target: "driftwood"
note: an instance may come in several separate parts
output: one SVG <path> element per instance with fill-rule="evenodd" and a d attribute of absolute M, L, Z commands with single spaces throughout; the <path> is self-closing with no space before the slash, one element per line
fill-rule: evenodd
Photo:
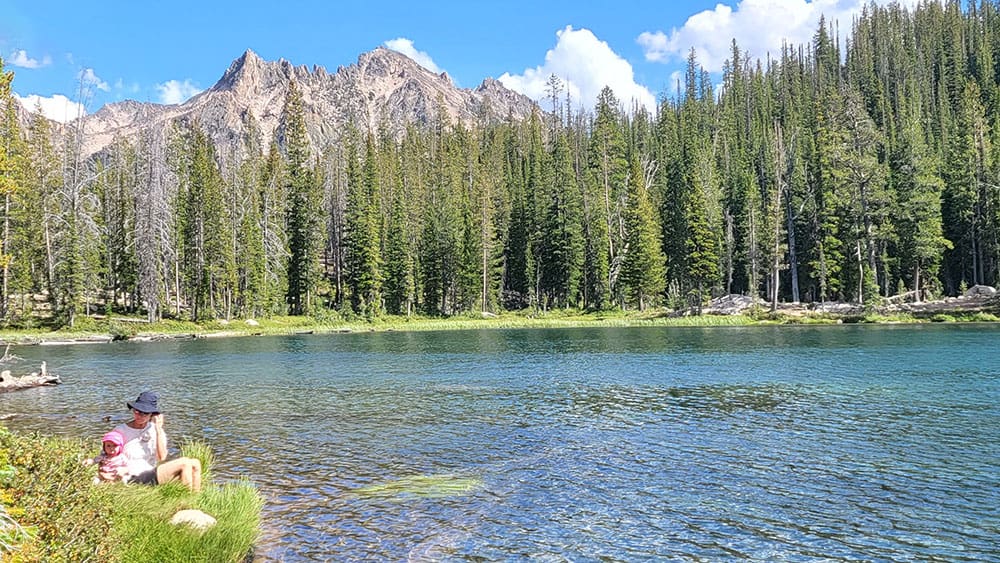
<path fill-rule="evenodd" d="M 50 386 L 62 383 L 59 376 L 47 373 L 46 363 L 42 362 L 41 367 L 39 372 L 33 372 L 28 375 L 17 377 L 12 376 L 9 370 L 3 370 L 0 374 L 0 392 L 6 392 L 42 386 Z"/>

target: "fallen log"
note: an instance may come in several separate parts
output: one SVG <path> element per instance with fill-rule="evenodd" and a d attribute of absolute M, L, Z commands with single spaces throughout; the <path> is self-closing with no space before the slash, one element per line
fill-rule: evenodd
<path fill-rule="evenodd" d="M 50 386 L 62 383 L 59 376 L 47 373 L 46 364 L 42 361 L 40 372 L 33 372 L 27 375 L 18 377 L 12 376 L 9 370 L 0 371 L 0 392 L 5 392 L 31 388 L 42 386 Z"/>

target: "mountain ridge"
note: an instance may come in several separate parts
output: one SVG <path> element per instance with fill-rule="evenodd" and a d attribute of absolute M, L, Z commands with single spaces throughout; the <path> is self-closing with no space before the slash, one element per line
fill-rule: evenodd
<path fill-rule="evenodd" d="M 499 81 L 488 77 L 475 89 L 457 88 L 447 74 L 431 72 L 403 54 L 381 47 L 359 55 L 358 60 L 331 73 L 321 66 L 294 65 L 285 59 L 266 61 L 249 48 L 233 61 L 214 85 L 180 104 L 168 105 L 128 100 L 105 105 L 95 113 L 83 117 L 83 155 L 89 156 L 101 153 L 117 138 L 135 139 L 145 132 L 166 133 L 176 122 L 199 122 L 213 142 L 221 159 L 245 157 L 253 123 L 258 127 L 264 147 L 278 134 L 288 85 L 294 79 L 302 93 L 308 134 L 314 149 L 320 150 L 339 139 L 351 125 L 362 131 L 377 131 L 383 128 L 399 139 L 409 124 L 429 124 L 441 108 L 450 121 L 470 124 L 483 117 L 494 120 L 526 118 L 537 106 L 532 100 L 503 86 Z"/>

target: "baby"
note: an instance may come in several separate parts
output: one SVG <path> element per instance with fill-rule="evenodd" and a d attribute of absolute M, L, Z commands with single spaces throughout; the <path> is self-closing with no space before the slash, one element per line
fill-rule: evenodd
<path fill-rule="evenodd" d="M 128 476 L 127 464 L 129 459 L 123 454 L 124 444 L 124 438 L 118 431 L 110 431 L 102 437 L 103 452 L 95 458 L 84 460 L 85 465 L 98 464 L 98 475 L 95 479 L 95 483 L 123 480 Z"/>

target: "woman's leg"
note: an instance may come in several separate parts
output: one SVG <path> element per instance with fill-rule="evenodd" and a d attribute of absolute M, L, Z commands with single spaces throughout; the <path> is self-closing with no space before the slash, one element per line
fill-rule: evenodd
<path fill-rule="evenodd" d="M 178 479 L 186 486 L 194 492 L 200 492 L 201 486 L 201 465 L 199 460 L 195 458 L 188 458 L 185 457 L 163 462 L 156 466 L 157 478 L 158 483 L 163 483 Z"/>
<path fill-rule="evenodd" d="M 201 469 L 202 471 L 200 460 L 196 458 L 191 458 L 192 462 L 192 476 L 190 488 L 195 492 L 200 492 L 201 488 Z"/>

